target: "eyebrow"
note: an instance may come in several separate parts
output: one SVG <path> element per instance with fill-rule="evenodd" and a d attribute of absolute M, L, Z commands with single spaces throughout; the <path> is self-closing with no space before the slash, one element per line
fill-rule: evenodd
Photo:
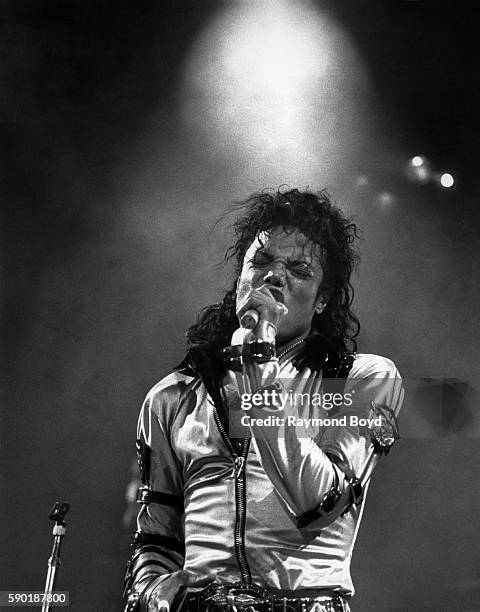
<path fill-rule="evenodd" d="M 308 261 L 305 259 L 299 260 L 297 259 L 293 260 L 287 257 L 286 261 L 291 265 L 294 265 L 305 264 L 311 267 L 313 262 L 313 259 L 312 261 Z M 273 259 L 274 257 L 273 253 L 270 251 L 268 247 L 261 247 L 255 251 L 255 255 L 256 254 L 260 252 L 268 257 Z"/>

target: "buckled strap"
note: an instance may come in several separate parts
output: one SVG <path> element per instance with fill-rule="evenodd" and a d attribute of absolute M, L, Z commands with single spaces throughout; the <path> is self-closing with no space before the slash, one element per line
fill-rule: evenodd
<path fill-rule="evenodd" d="M 137 460 L 139 468 L 140 473 L 141 481 L 143 485 L 148 485 L 150 476 L 150 460 L 151 450 L 149 446 L 141 439 L 137 439 L 136 444 Z"/>
<path fill-rule="evenodd" d="M 263 362 L 264 361 L 268 361 L 275 358 L 276 356 L 275 344 L 272 342 L 267 342 L 259 340 L 255 340 L 248 343 L 250 355 L 251 358 L 257 361 Z"/>
<path fill-rule="evenodd" d="M 363 485 L 361 481 L 357 478 L 355 474 L 346 461 L 340 459 L 337 455 L 330 453 L 326 453 L 330 460 L 338 466 L 345 475 L 350 488 L 351 493 L 352 503 L 358 505 L 363 499 Z M 345 509 L 348 510 L 351 504 Z"/>
<path fill-rule="evenodd" d="M 171 506 L 182 512 L 184 511 L 184 506 L 183 499 L 179 496 L 174 495 L 152 490 L 149 486 L 142 486 L 137 491 L 137 496 L 136 500 L 138 503 L 147 504 L 154 503 Z"/>
<path fill-rule="evenodd" d="M 297 527 L 301 528 L 305 527 L 320 517 L 327 516 L 333 512 L 342 494 L 339 486 L 338 477 L 336 474 L 334 483 L 331 488 L 326 494 L 318 507 L 304 513 L 297 520 Z M 330 453 L 326 453 L 328 458 L 338 467 L 345 476 L 347 482 L 350 490 L 350 501 L 341 513 L 342 517 L 348 511 L 353 504 L 357 505 L 361 503 L 363 499 L 363 485 L 346 462 L 341 460 L 338 456 Z"/>
<path fill-rule="evenodd" d="M 174 538 L 155 534 L 140 532 L 138 531 L 134 533 L 132 541 L 132 546 L 136 548 L 137 546 L 145 544 L 152 544 L 164 547 L 169 550 L 172 550 L 183 555 L 185 554 L 185 548 L 184 543 Z"/>
<path fill-rule="evenodd" d="M 228 346 L 222 350 L 223 357 L 226 368 L 235 371 L 241 371 L 244 358 L 247 357 L 259 363 L 264 363 L 276 358 L 275 344 L 272 342 L 268 342 L 260 340 L 252 340 L 243 345 Z"/>
<path fill-rule="evenodd" d="M 341 496 L 341 492 L 334 485 L 325 495 L 319 507 L 313 509 L 302 514 L 297 520 L 297 527 L 301 528 L 305 527 L 320 517 L 322 517 L 331 514 Z"/>

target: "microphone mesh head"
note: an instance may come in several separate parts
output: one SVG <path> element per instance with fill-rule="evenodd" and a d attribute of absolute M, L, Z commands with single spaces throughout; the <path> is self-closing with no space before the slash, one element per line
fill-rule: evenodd
<path fill-rule="evenodd" d="M 241 325 L 243 328 L 253 330 L 256 326 L 259 320 L 259 316 L 257 311 L 253 310 L 247 310 L 241 318 Z"/>

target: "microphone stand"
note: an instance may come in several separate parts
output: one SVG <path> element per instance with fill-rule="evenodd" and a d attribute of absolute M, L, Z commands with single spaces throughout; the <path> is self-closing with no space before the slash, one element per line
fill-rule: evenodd
<path fill-rule="evenodd" d="M 48 568 L 42 606 L 42 612 L 50 612 L 52 601 L 52 593 L 54 589 L 57 571 L 61 564 L 60 557 L 60 551 L 62 540 L 66 533 L 66 525 L 64 518 L 70 508 L 70 504 L 66 502 L 61 503 L 57 501 L 53 506 L 49 514 L 49 519 L 55 521 L 52 534 L 54 539 L 51 556 L 48 561 Z"/>

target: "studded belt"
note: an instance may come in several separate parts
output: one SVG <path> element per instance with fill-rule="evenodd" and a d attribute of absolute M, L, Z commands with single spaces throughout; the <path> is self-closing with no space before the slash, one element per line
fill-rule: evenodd
<path fill-rule="evenodd" d="M 188 592 L 180 606 L 180 612 L 351 612 L 347 600 L 339 594 L 333 591 L 312 589 L 296 591 L 282 591 L 264 588 L 253 584 L 234 583 L 225 585 L 214 584 L 196 593 Z"/>

